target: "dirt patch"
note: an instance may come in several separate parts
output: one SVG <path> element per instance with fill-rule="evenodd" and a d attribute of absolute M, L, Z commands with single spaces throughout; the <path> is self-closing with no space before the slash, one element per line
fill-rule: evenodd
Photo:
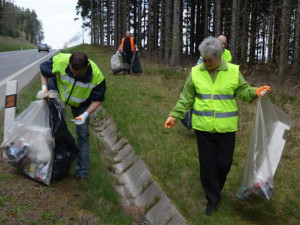
<path fill-rule="evenodd" d="M 0 151 L 0 224 L 12 225 L 21 224 L 82 224 L 97 225 L 101 224 L 98 217 L 94 216 L 88 211 L 80 208 L 80 203 L 81 197 L 85 195 L 86 186 L 87 184 L 79 182 L 74 178 L 70 177 L 67 177 L 57 183 L 47 186 L 31 179 L 19 173 L 16 168 L 12 167 L 2 155 L 2 151 Z"/>

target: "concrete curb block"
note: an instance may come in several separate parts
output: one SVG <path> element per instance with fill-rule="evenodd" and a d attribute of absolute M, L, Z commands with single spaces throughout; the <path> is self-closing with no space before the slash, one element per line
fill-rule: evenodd
<path fill-rule="evenodd" d="M 112 176 L 116 177 L 118 180 L 114 186 L 116 191 L 119 195 L 121 204 L 125 207 L 131 207 L 144 208 L 144 212 L 142 217 L 138 219 L 140 224 L 145 225 L 182 225 L 187 224 L 184 218 L 171 202 L 167 196 L 159 186 L 158 183 L 153 180 L 151 172 L 147 168 L 144 162 L 135 154 L 134 150 L 127 140 L 120 135 L 115 124 L 109 117 L 103 108 L 101 108 L 101 113 L 105 116 L 101 119 L 94 118 L 94 123 L 92 128 L 97 137 L 100 138 L 104 146 L 106 155 L 112 160 Z"/>
<path fill-rule="evenodd" d="M 115 173 L 116 173 L 120 174 L 125 172 L 128 168 L 133 167 L 131 166 L 136 164 L 134 164 L 138 159 L 138 157 L 134 154 L 136 153 L 132 152 L 126 156 L 120 163 L 113 165 L 114 170 L 115 168 Z"/>
<path fill-rule="evenodd" d="M 125 157 L 129 155 L 133 150 L 133 149 L 130 144 L 126 144 L 125 146 L 120 148 L 122 150 L 117 151 L 119 152 L 115 151 L 118 153 L 114 158 L 114 161 L 121 161 L 125 159 Z M 116 146 L 115 144 L 114 148 Z"/>

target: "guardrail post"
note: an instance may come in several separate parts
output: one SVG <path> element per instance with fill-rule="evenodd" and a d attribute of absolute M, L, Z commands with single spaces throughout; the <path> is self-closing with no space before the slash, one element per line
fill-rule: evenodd
<path fill-rule="evenodd" d="M 9 127 L 12 122 L 14 121 L 16 112 L 17 94 L 17 87 L 18 85 L 17 80 L 11 80 L 13 81 L 8 81 L 6 84 L 6 90 L 5 105 L 4 124 L 4 137 Z M 3 151 L 3 157 L 7 158 L 6 154 Z"/>

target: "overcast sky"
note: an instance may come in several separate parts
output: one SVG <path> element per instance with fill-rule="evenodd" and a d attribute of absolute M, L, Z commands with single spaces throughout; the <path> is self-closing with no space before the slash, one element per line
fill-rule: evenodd
<path fill-rule="evenodd" d="M 68 42 L 70 39 L 78 34 L 82 37 L 82 33 L 81 24 L 82 26 L 81 18 L 75 22 L 73 18 L 77 17 L 75 8 L 77 4 L 77 0 L 14 0 L 14 4 L 22 8 L 22 7 L 27 8 L 36 12 L 38 19 L 42 22 L 44 34 L 45 38 L 43 42 L 53 47 L 54 49 L 63 48 L 65 42 Z M 86 42 L 90 41 L 86 36 L 85 41 Z M 86 30 L 86 35 L 89 33 Z"/>

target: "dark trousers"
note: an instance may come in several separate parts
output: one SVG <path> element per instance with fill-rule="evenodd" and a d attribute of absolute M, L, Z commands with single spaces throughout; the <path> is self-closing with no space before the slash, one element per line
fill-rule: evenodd
<path fill-rule="evenodd" d="M 76 170 L 76 176 L 79 177 L 87 177 L 90 166 L 90 158 L 89 153 L 90 149 L 89 136 L 89 118 L 87 118 L 84 124 L 78 125 L 76 125 L 77 141 L 77 147 L 79 151 L 78 160 L 77 159 Z M 86 111 L 87 107 L 71 107 L 72 113 L 75 118 Z"/>
<path fill-rule="evenodd" d="M 227 174 L 229 173 L 233 160 L 233 156 L 235 144 L 235 132 L 221 133 L 212 133 L 195 130 L 196 137 L 197 141 L 199 158 L 200 166 L 200 177 L 201 183 L 207 199 L 208 203 L 213 205 L 217 205 L 220 199 L 220 194 L 222 190 L 226 180 Z"/>
<path fill-rule="evenodd" d="M 131 51 L 129 52 L 125 52 L 125 54 L 122 54 L 123 62 L 124 71 L 126 72 L 127 69 L 127 73 L 130 73 L 131 63 L 132 58 L 133 56 L 133 52 Z"/>

